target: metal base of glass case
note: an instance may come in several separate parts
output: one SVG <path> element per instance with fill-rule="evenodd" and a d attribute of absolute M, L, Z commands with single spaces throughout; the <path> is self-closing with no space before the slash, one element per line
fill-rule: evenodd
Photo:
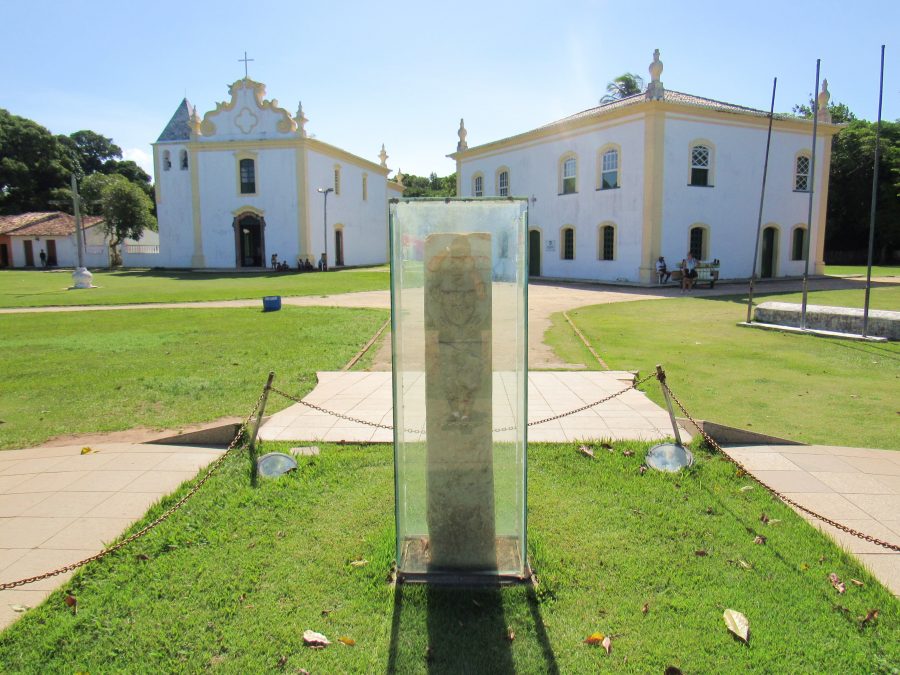
<path fill-rule="evenodd" d="M 496 537 L 496 550 L 497 564 L 496 569 L 480 570 L 470 570 L 430 568 L 430 557 L 428 536 L 406 537 L 401 544 L 402 566 L 397 572 L 397 583 L 423 583 L 452 586 L 490 586 L 516 584 L 529 581 L 532 575 L 530 568 L 526 565 L 522 573 L 512 572 L 504 573 L 503 570 L 516 570 L 520 568 L 522 553 L 519 546 L 520 540 L 516 537 Z"/>

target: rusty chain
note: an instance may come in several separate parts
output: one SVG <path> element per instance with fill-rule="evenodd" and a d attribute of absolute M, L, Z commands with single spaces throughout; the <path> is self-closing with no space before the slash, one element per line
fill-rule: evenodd
<path fill-rule="evenodd" d="M 0 583 L 0 591 L 8 590 L 49 578 L 77 569 L 89 563 L 105 557 L 110 554 L 123 548 L 132 542 L 142 537 L 166 520 L 185 504 L 209 479 L 220 467 L 231 452 L 238 446 L 246 431 L 249 422 L 258 411 L 265 392 L 265 388 L 257 400 L 251 411 L 241 424 L 232 440 L 223 454 L 210 465 L 205 475 L 186 493 L 173 505 L 153 521 L 138 531 L 118 542 L 87 558 L 42 574 L 10 582 Z"/>
<path fill-rule="evenodd" d="M 367 426 L 393 431 L 394 427 L 390 425 L 363 419 L 333 411 L 290 394 L 273 386 L 270 391 L 318 412 L 341 419 Z M 587 404 L 578 408 L 537 420 L 528 422 L 527 426 L 531 427 L 566 417 L 600 405 L 621 395 L 630 390 L 635 389 L 656 376 L 651 374 L 625 388 L 596 401 Z M 498 433 L 517 429 L 516 424 L 504 427 L 496 428 L 491 432 Z M 424 434 L 424 429 L 412 429 L 406 428 L 405 433 Z"/>
<path fill-rule="evenodd" d="M 849 527 L 820 514 L 788 497 L 772 487 L 751 472 L 738 460 L 730 456 L 694 419 L 668 385 L 663 374 L 657 378 L 668 393 L 694 427 L 699 430 L 705 441 L 720 454 L 737 467 L 743 473 L 783 502 L 835 528 L 858 538 L 876 545 L 900 553 L 900 545 L 888 542 Z"/>

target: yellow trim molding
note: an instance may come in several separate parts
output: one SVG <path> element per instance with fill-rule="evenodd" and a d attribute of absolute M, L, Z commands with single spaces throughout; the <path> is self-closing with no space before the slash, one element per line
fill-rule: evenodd
<path fill-rule="evenodd" d="M 239 207 L 231 212 L 234 217 L 245 214 L 252 214 L 259 217 L 265 217 L 265 212 L 264 210 L 251 205 L 245 205 L 240 207 Z"/>
<path fill-rule="evenodd" d="M 578 155 L 573 151 L 567 151 L 558 158 L 558 195 L 569 194 L 577 194 L 579 191 L 579 168 Z M 575 174 L 574 178 L 575 186 L 573 192 L 564 193 L 564 172 L 565 164 L 570 159 L 575 159 Z"/>
<path fill-rule="evenodd" d="M 566 261 L 568 260 L 575 261 L 577 256 L 577 232 L 575 226 L 567 223 L 559 228 L 559 252 L 560 260 Z M 565 258 L 565 233 L 568 229 L 572 231 L 572 258 Z"/>
<path fill-rule="evenodd" d="M 600 223 L 597 227 L 598 246 L 597 247 L 597 259 L 601 262 L 609 262 L 617 260 L 618 236 L 618 229 L 616 223 L 612 221 L 605 221 Z M 609 259 L 603 258 L 604 246 L 603 232 L 606 227 L 611 227 L 613 230 L 613 256 Z"/>
<path fill-rule="evenodd" d="M 596 190 L 611 189 L 613 188 L 603 188 L 602 182 L 603 166 L 603 158 L 606 153 L 615 150 L 617 153 L 617 172 L 615 189 L 622 186 L 622 152 L 621 145 L 617 143 L 607 143 L 600 148 L 597 152 L 596 177 Z"/>
<path fill-rule="evenodd" d="M 666 117 L 660 102 L 650 102 L 644 124 L 644 159 L 643 212 L 639 277 L 642 283 L 649 284 L 656 278 L 655 263 L 661 253 L 663 216 L 665 125 Z"/>
<path fill-rule="evenodd" d="M 191 183 L 192 217 L 193 227 L 193 252 L 191 262 L 192 267 L 197 268 L 201 268 L 206 267 L 205 257 L 203 247 L 200 201 L 200 192 L 198 158 L 195 144 L 191 143 L 189 146 L 189 168 Z"/>

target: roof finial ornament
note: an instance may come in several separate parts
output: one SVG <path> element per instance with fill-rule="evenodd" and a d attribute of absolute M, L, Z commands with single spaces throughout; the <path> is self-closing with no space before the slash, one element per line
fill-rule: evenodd
<path fill-rule="evenodd" d="M 195 139 L 201 135 L 201 120 L 195 107 L 191 112 L 189 119 L 189 124 L 191 136 L 192 139 Z"/>
<path fill-rule="evenodd" d="M 648 68 L 651 76 L 651 80 L 647 88 L 646 97 L 649 100 L 663 100 L 665 91 L 663 84 L 659 78 L 663 70 L 663 64 L 660 59 L 660 53 L 659 49 L 655 49 L 653 55 L 653 60 Z"/>
<path fill-rule="evenodd" d="M 401 185 L 403 185 L 404 175 L 400 169 L 398 168 L 396 175 L 394 179 L 395 182 Z"/>
<path fill-rule="evenodd" d="M 381 168 L 387 168 L 386 160 L 388 159 L 388 155 L 386 152 L 384 143 L 381 148 L 379 155 L 380 163 Z"/>
<path fill-rule="evenodd" d="M 821 92 L 818 93 L 817 100 L 817 118 L 819 122 L 828 123 L 832 123 L 832 118 L 829 109 L 830 93 L 828 90 L 828 83 L 827 79 L 823 79 Z"/>
<path fill-rule="evenodd" d="M 307 133 L 305 127 L 306 122 L 308 122 L 308 118 L 305 117 L 302 106 L 302 102 L 298 102 L 298 107 L 295 119 L 297 126 L 298 135 L 302 138 L 307 138 Z"/>
<path fill-rule="evenodd" d="M 461 118 L 458 132 L 459 140 L 457 147 L 457 152 L 461 152 L 468 149 L 468 145 L 466 139 L 467 135 L 467 131 L 464 125 L 464 120 L 465 119 Z"/>

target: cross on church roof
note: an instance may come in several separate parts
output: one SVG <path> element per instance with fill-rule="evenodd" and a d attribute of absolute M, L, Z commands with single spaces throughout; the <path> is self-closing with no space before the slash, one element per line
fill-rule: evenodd
<path fill-rule="evenodd" d="M 239 62 L 243 62 L 245 67 L 245 79 L 248 79 L 248 63 L 249 61 L 253 61 L 256 59 L 248 59 L 247 57 L 247 53 L 245 50 L 244 54 L 244 58 L 242 59 L 238 59 Z"/>

